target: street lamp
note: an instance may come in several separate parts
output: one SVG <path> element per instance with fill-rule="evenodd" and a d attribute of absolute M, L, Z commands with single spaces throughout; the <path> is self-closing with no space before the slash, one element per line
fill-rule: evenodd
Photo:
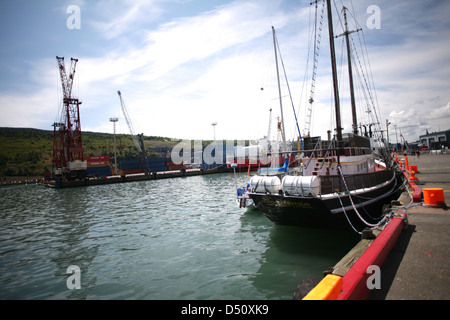
<path fill-rule="evenodd" d="M 217 122 L 213 122 L 211 125 L 213 126 L 214 130 L 214 142 L 216 140 L 215 129 L 216 124 L 217 126 Z"/>
<path fill-rule="evenodd" d="M 117 161 L 116 144 L 116 135 L 115 137 L 116 129 L 116 123 L 118 120 L 119 119 L 115 117 L 111 117 L 113 118 L 110 118 L 110 122 L 113 122 L 114 138 L 114 174 L 117 174 Z"/>
<path fill-rule="evenodd" d="M 388 146 L 388 150 L 390 150 L 389 137 L 388 126 L 392 123 L 387 120 L 389 119 L 386 119 L 386 130 L 387 138 Z"/>
<path fill-rule="evenodd" d="M 397 129 L 397 125 L 394 125 L 395 129 L 396 137 L 396 147 L 395 149 L 398 153 L 397 147 L 398 149 L 398 140 Z"/>

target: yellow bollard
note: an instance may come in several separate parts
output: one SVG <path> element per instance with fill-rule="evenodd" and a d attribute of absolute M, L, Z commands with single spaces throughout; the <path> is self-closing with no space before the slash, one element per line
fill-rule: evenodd
<path fill-rule="evenodd" d="M 343 285 L 343 280 L 341 276 L 334 275 L 329 273 L 325 278 L 323 278 L 321 282 L 306 295 L 302 300 L 337 300 Z"/>

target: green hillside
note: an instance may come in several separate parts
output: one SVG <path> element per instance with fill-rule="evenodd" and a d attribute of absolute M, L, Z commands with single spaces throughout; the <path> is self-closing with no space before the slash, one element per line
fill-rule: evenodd
<path fill-rule="evenodd" d="M 52 165 L 53 135 L 53 131 L 27 128 L 0 128 L 0 182 L 15 180 L 24 180 L 28 179 L 41 178 L 46 169 L 51 169 Z M 85 149 L 84 156 L 114 155 L 113 144 L 114 134 L 87 132 L 83 132 L 83 145 Z M 155 151 L 148 151 L 148 156 L 157 156 L 157 152 L 161 152 L 176 145 L 180 141 L 162 137 L 144 136 L 145 147 Z M 118 134 L 116 137 L 119 158 L 133 158 L 139 155 L 133 143 L 130 135 Z"/>

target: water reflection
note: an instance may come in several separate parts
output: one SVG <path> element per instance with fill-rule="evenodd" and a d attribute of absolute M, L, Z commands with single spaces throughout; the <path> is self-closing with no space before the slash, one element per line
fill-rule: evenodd
<path fill-rule="evenodd" d="M 241 219 L 244 228 L 250 230 L 256 243 L 263 244 L 265 249 L 260 258 L 260 266 L 256 273 L 248 278 L 256 289 L 264 295 L 266 299 L 291 299 L 299 283 L 309 277 L 320 278 L 326 269 L 335 265 L 357 242 L 358 238 L 355 234 L 339 230 L 326 230 L 277 225 L 268 226 L 260 219 L 267 219 L 259 210 L 245 212 Z M 280 292 L 286 293 L 280 297 Z"/>

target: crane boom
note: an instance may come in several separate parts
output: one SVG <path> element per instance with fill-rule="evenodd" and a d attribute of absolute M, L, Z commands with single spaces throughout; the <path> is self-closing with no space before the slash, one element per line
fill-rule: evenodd
<path fill-rule="evenodd" d="M 67 76 L 64 63 L 64 57 L 58 57 L 57 55 L 58 66 L 59 68 L 62 85 L 63 92 L 64 96 L 63 98 L 66 99 L 70 99 L 71 95 L 76 66 L 78 59 L 71 58 L 71 65 L 69 77 L 67 77 Z"/>
<path fill-rule="evenodd" d="M 121 93 L 120 91 L 117 91 L 120 100 L 122 111 L 124 115 L 125 119 L 130 131 L 132 138 L 133 142 L 140 153 L 141 152 L 143 151 L 140 145 L 136 135 L 134 131 L 132 123 L 127 110 L 124 102 L 122 98 Z"/>

